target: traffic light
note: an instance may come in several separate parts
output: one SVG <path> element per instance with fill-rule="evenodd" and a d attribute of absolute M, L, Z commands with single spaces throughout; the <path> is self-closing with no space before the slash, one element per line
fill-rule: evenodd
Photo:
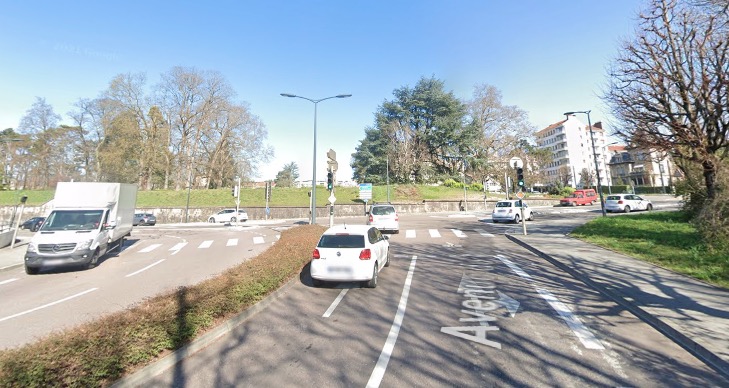
<path fill-rule="evenodd" d="M 327 176 L 327 189 L 331 191 L 333 188 L 333 173 L 330 171 L 328 171 Z"/>
<path fill-rule="evenodd" d="M 272 192 L 272 188 L 273 182 L 269 182 L 271 181 L 267 182 L 266 191 L 266 199 L 270 201 L 272 197 L 271 196 Z"/>
<path fill-rule="evenodd" d="M 238 186 L 234 186 L 232 189 L 232 196 L 237 198 L 239 195 Z"/>
<path fill-rule="evenodd" d="M 516 169 L 517 175 L 517 186 L 521 189 L 523 189 L 525 185 L 523 173 L 523 169 L 522 168 L 518 168 Z"/>

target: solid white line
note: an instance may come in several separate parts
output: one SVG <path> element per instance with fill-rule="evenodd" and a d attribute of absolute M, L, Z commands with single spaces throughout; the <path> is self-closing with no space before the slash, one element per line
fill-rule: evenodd
<path fill-rule="evenodd" d="M 148 266 L 127 275 L 124 277 L 130 277 L 142 272 L 152 267 L 157 265 L 162 262 L 166 260 L 165 259 L 161 259 L 156 262 L 149 265 Z"/>
<path fill-rule="evenodd" d="M 57 301 L 46 304 L 26 311 L 9 316 L 2 318 L 0 318 L 0 322 L 21 316 L 35 311 L 55 305 L 72 299 L 94 291 L 99 288 L 92 288 L 77 294 L 61 299 Z"/>
<path fill-rule="evenodd" d="M 532 280 L 531 279 L 530 275 L 525 272 L 519 267 L 515 264 L 503 256 L 501 255 L 496 255 L 497 258 L 510 268 L 514 272 L 521 277 Z"/>
<path fill-rule="evenodd" d="M 18 280 L 17 278 L 13 278 L 3 281 L 1 281 L 0 284 L 1 285 L 7 284 L 12 282 Z"/>
<path fill-rule="evenodd" d="M 200 248 L 209 248 L 212 244 L 215 241 L 211 240 L 205 240 L 197 247 Z"/>
<path fill-rule="evenodd" d="M 429 233 L 431 238 L 437 238 L 441 237 L 441 236 L 437 229 L 429 229 Z"/>
<path fill-rule="evenodd" d="M 594 349 L 603 350 L 604 348 L 600 341 L 592 333 L 581 321 L 578 317 L 574 315 L 568 307 L 554 296 L 548 291 L 543 289 L 537 289 L 541 296 L 555 309 L 587 349 Z"/>
<path fill-rule="evenodd" d="M 237 238 L 233 238 L 228 240 L 226 246 L 236 246 L 238 244 L 238 240 Z"/>
<path fill-rule="evenodd" d="M 323 316 L 324 318 L 328 318 L 333 312 L 337 306 L 346 294 L 348 290 L 349 289 L 343 289 L 324 314 Z"/>
<path fill-rule="evenodd" d="M 157 248 L 161 246 L 163 244 L 153 244 L 139 251 L 139 253 L 147 253 L 152 251 Z"/>
<path fill-rule="evenodd" d="M 383 378 L 397 339 L 403 321 L 412 280 L 416 264 L 417 256 L 413 256 L 411 262 L 397 311 L 387 339 L 374 369 L 367 384 L 368 388 L 374 388 L 379 386 Z"/>
<path fill-rule="evenodd" d="M 406 230 L 406 238 L 415 238 L 416 236 L 416 231 L 414 230 Z"/>
<path fill-rule="evenodd" d="M 265 242 L 264 238 L 260 236 L 257 236 L 253 238 L 253 243 L 256 244 L 261 244 Z"/>

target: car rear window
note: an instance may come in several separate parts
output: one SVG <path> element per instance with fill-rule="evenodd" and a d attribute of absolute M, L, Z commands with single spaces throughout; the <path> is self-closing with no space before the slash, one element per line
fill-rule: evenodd
<path fill-rule="evenodd" d="M 496 207 L 512 207 L 512 203 L 510 202 L 497 202 Z"/>
<path fill-rule="evenodd" d="M 396 210 L 392 207 L 387 207 L 382 206 L 378 207 L 373 207 L 371 213 L 374 215 L 387 215 L 394 214 Z"/>
<path fill-rule="evenodd" d="M 319 242 L 318 247 L 323 248 L 364 248 L 365 244 L 363 235 L 323 235 Z"/>
<path fill-rule="evenodd" d="M 619 200 L 622 198 L 619 196 L 609 196 L 608 195 L 607 200 Z"/>

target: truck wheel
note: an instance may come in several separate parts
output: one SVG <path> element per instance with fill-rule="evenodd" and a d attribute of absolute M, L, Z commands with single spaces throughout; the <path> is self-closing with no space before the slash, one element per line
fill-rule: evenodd
<path fill-rule="evenodd" d="M 97 265 L 99 257 L 99 249 L 97 248 L 94 252 L 91 259 L 87 265 L 87 269 L 91 269 L 93 268 Z"/>
<path fill-rule="evenodd" d="M 26 274 L 33 275 L 34 275 L 38 274 L 39 270 L 39 268 L 28 267 L 26 264 L 25 269 Z"/>
<path fill-rule="evenodd" d="M 116 253 L 120 253 L 122 251 L 125 239 L 123 236 L 119 241 L 117 246 L 116 246 L 114 250 Z"/>

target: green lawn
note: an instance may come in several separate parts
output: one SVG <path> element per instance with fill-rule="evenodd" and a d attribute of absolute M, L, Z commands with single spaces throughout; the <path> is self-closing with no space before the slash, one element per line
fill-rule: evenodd
<path fill-rule="evenodd" d="M 729 289 L 729 252 L 713 251 L 706 246 L 684 212 L 651 212 L 618 217 L 600 217 L 574 230 L 571 235 L 582 240 L 650 262 L 671 270 Z"/>

